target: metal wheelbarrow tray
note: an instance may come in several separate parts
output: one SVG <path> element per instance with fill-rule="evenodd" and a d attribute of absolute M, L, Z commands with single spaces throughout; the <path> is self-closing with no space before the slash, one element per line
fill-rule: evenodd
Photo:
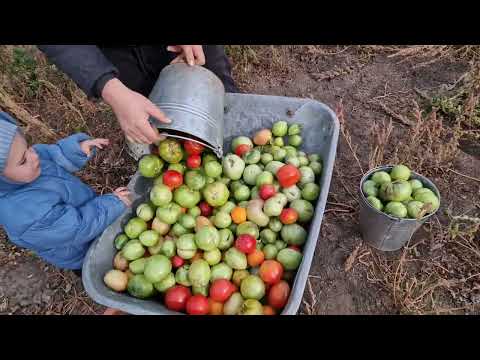
<path fill-rule="evenodd" d="M 255 132 L 263 128 L 271 128 L 274 121 L 282 120 L 303 124 L 302 135 L 303 139 L 302 150 L 308 153 L 315 153 L 321 155 L 323 168 L 319 183 L 321 190 L 315 209 L 315 213 L 308 230 L 308 237 L 303 249 L 303 259 L 296 275 L 288 302 L 281 314 L 286 315 L 296 314 L 300 306 L 315 250 L 328 195 L 335 160 L 339 130 L 338 120 L 334 112 L 327 106 L 319 102 L 307 99 L 247 94 L 226 94 L 224 124 L 224 153 L 229 152 L 232 139 L 237 136 L 244 135 L 252 137 Z M 138 172 L 132 178 L 127 187 L 134 193 L 134 202 L 132 208 L 128 210 L 108 228 L 92 244 L 86 256 L 83 266 L 83 283 L 86 291 L 93 300 L 102 305 L 118 309 L 130 314 L 143 315 L 178 315 L 178 312 L 170 311 L 157 299 L 145 300 L 137 299 L 125 293 L 117 293 L 107 288 L 103 281 L 104 274 L 113 267 L 113 261 L 116 251 L 113 244 L 115 237 L 122 232 L 123 227 L 132 216 L 137 205 L 146 200 L 154 181 L 141 177 Z"/>

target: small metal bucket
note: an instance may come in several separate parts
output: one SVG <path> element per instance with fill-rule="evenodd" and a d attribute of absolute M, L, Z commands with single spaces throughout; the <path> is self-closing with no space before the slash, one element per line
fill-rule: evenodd
<path fill-rule="evenodd" d="M 189 66 L 183 63 L 168 65 L 162 70 L 156 83 L 150 94 L 149 99 L 156 105 L 172 120 L 171 124 L 160 123 L 151 117 L 150 122 L 156 125 L 162 133 L 170 137 L 195 141 L 211 149 L 218 157 L 222 157 L 223 153 L 224 116 L 225 90 L 222 82 L 214 73 L 201 66 Z"/>
<path fill-rule="evenodd" d="M 434 212 L 425 216 L 419 220 L 413 219 L 402 219 L 391 216 L 376 209 L 370 204 L 363 193 L 362 189 L 364 182 L 370 178 L 373 173 L 383 170 L 388 172 L 394 167 L 389 165 L 375 168 L 366 173 L 361 180 L 359 189 L 360 197 L 360 220 L 360 228 L 363 238 L 368 244 L 377 249 L 383 251 L 394 251 L 398 250 L 404 246 L 423 223 L 430 217 L 435 214 L 438 209 Z M 428 188 L 434 192 L 440 201 L 440 194 L 436 186 L 428 179 L 416 173 L 412 172 L 411 178 L 420 180 L 424 187 Z"/>

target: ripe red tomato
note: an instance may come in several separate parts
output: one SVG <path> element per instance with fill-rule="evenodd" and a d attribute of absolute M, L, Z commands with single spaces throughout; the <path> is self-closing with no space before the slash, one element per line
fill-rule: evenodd
<path fill-rule="evenodd" d="M 207 202 L 203 201 L 201 202 L 200 202 L 198 206 L 199 206 L 201 213 L 201 215 L 205 217 L 209 217 L 212 215 L 213 211 L 213 209 Z"/>
<path fill-rule="evenodd" d="M 209 290 L 209 294 L 210 298 L 214 301 L 223 303 L 227 301 L 230 297 L 237 289 L 231 282 L 225 279 L 216 279 L 211 285 Z"/>
<path fill-rule="evenodd" d="M 275 187 L 274 185 L 270 184 L 264 184 L 260 187 L 259 192 L 259 196 L 264 200 L 266 200 L 275 195 L 276 192 Z"/>
<path fill-rule="evenodd" d="M 178 268 L 184 265 L 185 262 L 183 258 L 182 258 L 177 255 L 176 255 L 172 257 L 171 261 L 174 268 Z"/>
<path fill-rule="evenodd" d="M 235 242 L 235 247 L 241 252 L 246 254 L 250 254 L 254 252 L 256 248 L 256 239 L 252 236 L 248 234 L 243 234 L 239 236 L 238 237 Z"/>
<path fill-rule="evenodd" d="M 182 311 L 185 309 L 187 301 L 191 297 L 191 293 L 188 287 L 180 285 L 176 285 L 171 288 L 166 292 L 165 299 L 165 304 L 168 309 L 175 311 Z"/>
<path fill-rule="evenodd" d="M 183 176 L 180 172 L 173 170 L 167 170 L 164 174 L 162 180 L 163 180 L 163 184 L 167 186 L 172 189 L 174 189 L 178 187 L 183 184 Z"/>
<path fill-rule="evenodd" d="M 235 154 L 240 157 L 241 157 L 246 153 L 251 150 L 252 147 L 250 145 L 246 144 L 239 144 L 235 149 Z"/>
<path fill-rule="evenodd" d="M 283 280 L 272 286 L 269 292 L 267 297 L 269 305 L 276 309 L 281 309 L 286 305 L 290 291 L 290 288 L 287 282 Z"/>
<path fill-rule="evenodd" d="M 298 219 L 298 214 L 296 210 L 292 208 L 286 208 L 284 209 L 283 209 L 279 217 L 280 221 L 284 224 L 291 224 L 295 223 Z"/>
<path fill-rule="evenodd" d="M 200 155 L 197 155 L 193 154 L 195 155 L 189 155 L 186 161 L 186 164 L 188 168 L 193 169 L 199 168 L 201 165 L 201 159 Z"/>
<path fill-rule="evenodd" d="M 187 302 L 186 303 L 186 312 L 191 315 L 207 315 L 209 312 L 210 308 L 208 299 L 203 295 L 199 294 L 198 294 L 189 298 Z"/>
<path fill-rule="evenodd" d="M 275 284 L 279 282 L 282 278 L 284 270 L 282 265 L 278 261 L 274 260 L 265 260 L 261 265 L 259 269 L 259 275 L 262 280 L 267 284 Z"/>
<path fill-rule="evenodd" d="M 187 139 L 184 143 L 184 147 L 187 154 L 192 155 L 199 155 L 203 152 L 204 148 L 204 146 L 196 142 L 188 140 Z"/>
<path fill-rule="evenodd" d="M 296 245 L 291 245 L 287 247 L 289 248 L 296 251 L 300 252 L 300 247 Z"/>
<path fill-rule="evenodd" d="M 284 188 L 293 186 L 294 185 L 301 179 L 301 174 L 298 168 L 293 165 L 289 164 L 283 166 L 278 170 L 276 175 L 279 182 L 280 186 Z"/>

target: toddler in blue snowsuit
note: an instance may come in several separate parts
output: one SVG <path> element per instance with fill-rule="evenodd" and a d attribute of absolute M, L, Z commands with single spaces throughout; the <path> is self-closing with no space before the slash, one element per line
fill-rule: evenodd
<path fill-rule="evenodd" d="M 29 249 L 47 262 L 60 268 L 75 270 L 81 269 L 84 258 L 91 242 L 116 220 L 131 203 L 129 191 L 125 188 L 119 188 L 110 194 L 97 196 L 92 189 L 72 174 L 81 169 L 94 154 L 96 149 L 108 145 L 108 139 L 92 139 L 84 133 L 78 133 L 51 145 L 40 144 L 29 147 L 14 119 L 6 113 L 0 111 L 0 225 L 3 226 L 11 242 L 21 247 Z"/>

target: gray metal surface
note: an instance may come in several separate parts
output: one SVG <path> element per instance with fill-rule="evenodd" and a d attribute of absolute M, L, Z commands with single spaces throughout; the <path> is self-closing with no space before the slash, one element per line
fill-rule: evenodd
<path fill-rule="evenodd" d="M 338 121 L 334 112 L 322 103 L 310 100 L 293 98 L 243 94 L 225 94 L 226 105 L 224 121 L 225 127 L 224 151 L 229 151 L 232 138 L 239 135 L 253 135 L 255 131 L 264 127 L 271 127 L 273 122 L 281 119 L 292 122 L 303 124 L 304 150 L 309 153 L 317 153 L 321 155 L 323 162 L 322 174 L 319 180 L 321 192 L 315 208 L 315 213 L 309 229 L 307 241 L 304 247 L 304 255 L 292 287 L 291 296 L 281 315 L 289 315 L 296 314 L 300 305 L 317 243 L 330 185 L 335 160 L 339 129 Z M 107 288 L 103 282 L 103 276 L 112 266 L 113 258 L 116 252 L 113 245 L 114 237 L 122 232 L 122 228 L 132 215 L 133 210 L 128 210 L 93 243 L 88 252 L 83 267 L 83 281 L 85 289 L 91 298 L 98 303 L 124 311 L 131 314 L 158 314 L 162 315 L 179 314 L 168 310 L 159 301 L 135 299 L 127 294 L 117 293 Z M 152 185 L 152 181 L 141 177 L 136 173 L 129 184 L 129 188 L 136 194 L 133 209 L 145 198 Z M 286 116 L 289 112 L 293 113 L 292 117 Z"/>
<path fill-rule="evenodd" d="M 386 166 L 381 166 L 371 170 L 365 174 L 361 180 L 359 190 L 360 196 L 360 206 L 359 217 L 360 227 L 363 239 L 371 246 L 382 251 L 396 251 L 403 247 L 411 238 L 418 229 L 425 221 L 437 212 L 431 213 L 419 220 L 413 219 L 400 219 L 381 212 L 374 208 L 368 201 L 363 193 L 362 188 L 364 182 L 369 179 L 372 174 L 378 171 L 383 170 L 389 172 L 394 166 L 388 165 Z M 427 178 L 419 174 L 412 172 L 411 178 L 420 180 L 424 186 L 431 189 L 437 196 L 440 202 L 440 194 L 436 186 Z"/>

